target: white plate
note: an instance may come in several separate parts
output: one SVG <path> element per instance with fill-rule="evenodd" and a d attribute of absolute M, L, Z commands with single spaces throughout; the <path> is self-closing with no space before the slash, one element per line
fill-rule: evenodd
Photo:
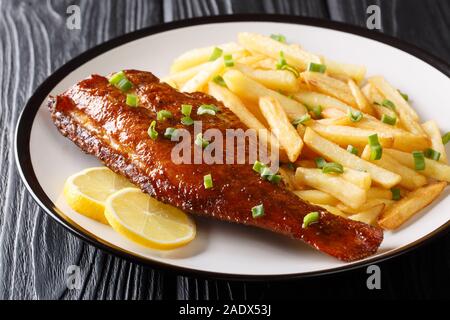
<path fill-rule="evenodd" d="M 16 157 L 21 174 L 29 190 L 41 206 L 60 223 L 84 239 L 106 250 L 143 262 L 189 272 L 206 272 L 220 277 L 279 278 L 320 274 L 344 270 L 390 257 L 413 247 L 445 229 L 450 217 L 448 189 L 438 201 L 418 215 L 396 232 L 387 232 L 377 255 L 356 263 L 344 263 L 314 250 L 300 242 L 261 230 L 204 219 L 197 219 L 198 237 L 188 246 L 168 252 L 150 250 L 130 242 L 108 227 L 80 215 L 70 209 L 61 198 L 62 187 L 66 177 L 84 168 L 100 165 L 96 158 L 84 154 L 70 141 L 60 135 L 52 123 L 46 105 L 46 96 L 58 94 L 77 82 L 93 73 L 104 75 L 117 70 L 132 68 L 152 71 L 158 76 L 165 76 L 172 60 L 186 50 L 235 40 L 239 31 L 259 32 L 263 34 L 280 33 L 285 35 L 290 42 L 299 43 L 309 50 L 340 61 L 367 65 L 369 75 L 381 74 L 412 98 L 412 103 L 423 120 L 435 119 L 443 130 L 450 131 L 450 110 L 447 105 L 450 100 L 450 81 L 444 73 L 450 74 L 450 67 L 419 50 L 376 33 L 339 24 L 317 20 L 275 16 L 261 17 L 234 17 L 205 18 L 175 23 L 143 30 L 119 38 L 91 50 L 68 63 L 50 77 L 37 91 L 26 106 L 18 124 L 16 142 Z"/>

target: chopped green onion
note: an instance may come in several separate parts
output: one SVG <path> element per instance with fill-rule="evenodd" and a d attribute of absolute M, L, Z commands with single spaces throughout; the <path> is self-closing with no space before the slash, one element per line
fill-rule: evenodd
<path fill-rule="evenodd" d="M 261 204 L 256 206 L 251 209 L 253 219 L 254 218 L 259 218 L 263 216 L 264 216 L 264 208 L 263 204 Z"/>
<path fill-rule="evenodd" d="M 157 119 L 158 121 L 162 121 L 173 117 L 172 113 L 170 111 L 166 110 L 161 110 L 157 112 Z"/>
<path fill-rule="evenodd" d="M 424 156 L 430 159 L 437 161 L 439 161 L 441 154 L 441 153 L 433 149 L 429 148 L 427 148 L 424 152 Z"/>
<path fill-rule="evenodd" d="M 153 120 L 150 125 L 148 129 L 148 134 L 152 140 L 156 140 L 158 136 L 158 132 L 155 130 L 156 122 L 157 121 Z"/>
<path fill-rule="evenodd" d="M 224 63 L 226 67 L 233 67 L 234 65 L 234 63 L 233 58 L 231 54 L 227 54 L 223 56 L 224 60 Z"/>
<path fill-rule="evenodd" d="M 209 61 L 213 61 L 217 59 L 222 55 L 223 51 L 223 50 L 217 47 L 216 46 L 213 50 L 213 51 L 210 57 L 209 56 Z"/>
<path fill-rule="evenodd" d="M 350 108 L 348 110 L 348 115 L 351 121 L 354 122 L 359 122 L 363 117 L 363 116 L 362 112 L 357 110 L 352 110 L 354 109 Z"/>
<path fill-rule="evenodd" d="M 313 72 L 325 73 L 326 70 L 326 66 L 322 64 L 319 64 L 311 62 L 308 65 L 307 70 Z"/>
<path fill-rule="evenodd" d="M 272 183 L 277 184 L 281 181 L 281 175 L 280 175 L 273 174 L 269 176 L 268 175 L 267 180 Z"/>
<path fill-rule="evenodd" d="M 129 106 L 133 107 L 137 107 L 139 102 L 138 96 L 137 96 L 133 94 L 127 94 L 126 99 L 126 104 Z"/>
<path fill-rule="evenodd" d="M 169 127 L 165 129 L 164 137 L 170 140 L 172 140 L 172 138 L 176 138 L 178 134 L 178 132 L 176 128 Z"/>
<path fill-rule="evenodd" d="M 390 109 L 394 111 L 396 110 L 396 108 L 395 104 L 391 101 L 387 99 L 384 99 L 381 104 L 381 105 Z"/>
<path fill-rule="evenodd" d="M 311 212 L 304 216 L 303 221 L 302 228 L 306 228 L 310 225 L 319 221 L 320 213 L 316 211 L 312 212 Z"/>
<path fill-rule="evenodd" d="M 189 117 L 190 117 L 190 116 L 192 109 L 192 105 L 188 104 L 182 104 L 181 108 L 181 112 L 184 116 Z"/>
<path fill-rule="evenodd" d="M 392 200 L 396 200 L 394 201 L 400 200 L 401 196 L 401 193 L 399 188 L 391 188 L 392 198 Z"/>
<path fill-rule="evenodd" d="M 279 42 L 284 43 L 286 42 L 286 39 L 284 35 L 280 34 L 271 34 L 270 37 L 271 38 L 274 40 L 275 40 Z"/>
<path fill-rule="evenodd" d="M 412 153 L 414 161 L 415 169 L 416 170 L 418 171 L 426 169 L 425 168 L 425 160 L 424 153 L 420 151 L 416 151 L 412 152 Z"/>
<path fill-rule="evenodd" d="M 191 117 L 187 116 L 188 117 L 182 117 L 181 119 L 181 123 L 184 125 L 189 126 L 193 124 L 194 122 L 194 121 Z"/>
<path fill-rule="evenodd" d="M 285 58 L 284 53 L 285 52 L 281 51 L 279 53 L 279 58 L 276 64 L 276 68 L 278 69 L 282 69 L 283 66 L 288 64 L 287 63 L 287 62 Z"/>
<path fill-rule="evenodd" d="M 405 101 L 409 101 L 409 97 L 408 94 L 404 93 L 399 90 L 398 91 L 401 96 L 402 96 Z"/>
<path fill-rule="evenodd" d="M 331 163 L 327 163 L 323 166 L 322 171 L 322 172 L 326 174 L 335 173 L 342 174 L 344 171 L 343 167 L 341 164 L 332 162 Z"/>
<path fill-rule="evenodd" d="M 347 150 L 350 153 L 356 155 L 358 155 L 358 151 L 359 152 L 357 148 L 351 145 L 348 145 Z"/>
<path fill-rule="evenodd" d="M 371 151 L 370 156 L 370 160 L 377 160 L 381 159 L 382 155 L 382 147 L 379 142 L 377 134 L 373 134 L 368 137 L 369 144 Z"/>
<path fill-rule="evenodd" d="M 211 174 L 209 174 L 204 176 L 204 187 L 207 189 L 209 189 L 213 187 L 213 182 Z"/>
<path fill-rule="evenodd" d="M 317 168 L 321 169 L 327 164 L 326 160 L 320 157 L 319 157 L 314 160 L 316 164 Z"/>
<path fill-rule="evenodd" d="M 111 76 L 110 80 L 109 78 L 109 83 L 115 86 L 121 81 L 121 80 L 126 78 L 125 73 L 122 71 L 120 71 Z"/>
<path fill-rule="evenodd" d="M 386 114 L 383 114 L 381 120 L 384 123 L 389 125 L 393 125 L 392 126 L 396 124 L 397 120 L 398 119 L 394 116 L 392 117 Z"/>
<path fill-rule="evenodd" d="M 288 64 L 284 64 L 286 65 L 281 66 L 281 70 L 284 70 L 289 71 L 294 74 L 294 75 L 297 79 L 300 75 L 299 71 L 294 67 Z"/>
<path fill-rule="evenodd" d="M 219 85 L 225 87 L 227 87 L 226 83 L 225 82 L 225 81 L 222 76 L 218 75 L 216 75 L 213 79 L 214 82 Z"/>
<path fill-rule="evenodd" d="M 210 104 L 209 105 L 205 104 L 201 104 L 197 110 L 197 114 L 200 115 L 208 114 L 213 116 L 217 114 L 215 113 L 218 112 L 218 108 L 214 105 Z"/>
<path fill-rule="evenodd" d="M 209 141 L 203 138 L 202 133 L 201 133 L 197 134 L 197 135 L 194 143 L 198 146 L 202 147 L 203 148 L 207 147 L 209 145 Z"/>
<path fill-rule="evenodd" d="M 131 89 L 132 88 L 132 84 L 128 79 L 124 78 L 121 80 L 120 80 L 116 86 L 119 89 L 124 92 L 125 92 Z"/>
<path fill-rule="evenodd" d="M 307 106 L 307 108 L 314 116 L 317 119 L 321 118 L 322 114 L 322 106 L 320 105 L 316 105 L 318 106 L 312 106 L 314 107 Z"/>
<path fill-rule="evenodd" d="M 442 142 L 444 145 L 448 143 L 450 140 L 450 132 L 448 132 L 442 136 Z"/>
<path fill-rule="evenodd" d="M 296 127 L 300 124 L 303 124 L 311 120 L 311 116 L 308 114 L 304 114 L 304 115 L 298 118 L 293 121 L 292 120 L 292 124 Z"/>
<path fill-rule="evenodd" d="M 265 169 L 266 165 L 259 161 L 255 161 L 254 165 L 253 166 L 253 170 L 258 173 L 261 173 L 264 167 Z"/>
<path fill-rule="evenodd" d="M 263 169 L 262 167 L 262 170 L 260 174 L 263 179 L 268 179 L 269 176 L 273 175 L 272 171 L 266 166 L 265 165 Z"/>

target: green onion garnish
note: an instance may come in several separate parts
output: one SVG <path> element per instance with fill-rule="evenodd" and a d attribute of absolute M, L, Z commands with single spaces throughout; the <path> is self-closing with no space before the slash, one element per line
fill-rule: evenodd
<path fill-rule="evenodd" d="M 126 99 L 126 104 L 129 106 L 133 107 L 137 107 L 139 102 L 138 96 L 137 96 L 133 94 L 127 94 Z"/>
<path fill-rule="evenodd" d="M 208 114 L 213 116 L 217 114 L 215 113 L 218 112 L 218 108 L 214 105 L 210 104 L 201 104 L 197 110 L 197 114 L 200 115 Z"/>
<path fill-rule="evenodd" d="M 309 107 L 311 106 L 306 106 L 309 111 L 313 114 L 316 119 L 320 119 L 322 115 L 322 106 L 320 105 L 316 105 L 318 106 Z"/>
<path fill-rule="evenodd" d="M 420 151 L 416 151 L 412 152 L 412 153 L 414 161 L 415 169 L 416 170 L 418 171 L 426 169 L 425 168 L 425 160 L 424 153 Z"/>
<path fill-rule="evenodd" d="M 268 177 L 272 175 L 272 171 L 266 166 L 265 165 L 262 169 L 260 174 L 263 179 L 268 179 Z"/>
<path fill-rule="evenodd" d="M 109 83 L 115 86 L 117 86 L 117 85 L 121 80 L 126 78 L 125 73 L 122 71 L 120 71 L 111 76 L 110 80 L 109 78 Z"/>
<path fill-rule="evenodd" d="M 281 181 L 281 175 L 274 174 L 267 177 L 267 179 L 268 181 L 272 183 L 277 184 Z"/>
<path fill-rule="evenodd" d="M 286 41 L 286 39 L 284 35 L 278 34 L 271 34 L 270 37 L 271 38 L 274 40 L 279 41 L 277 42 L 285 43 Z"/>
<path fill-rule="evenodd" d="M 222 55 L 223 51 L 223 50 L 217 47 L 216 46 L 213 50 L 213 51 L 209 59 L 209 61 L 213 61 L 217 59 Z"/>
<path fill-rule="evenodd" d="M 173 117 L 172 113 L 170 111 L 166 110 L 161 110 L 157 112 L 157 119 L 158 121 L 162 121 Z"/>
<path fill-rule="evenodd" d="M 253 219 L 254 218 L 259 218 L 263 216 L 264 216 L 264 208 L 263 204 L 261 204 L 256 206 L 251 209 Z"/>
<path fill-rule="evenodd" d="M 255 161 L 254 165 L 253 166 L 253 170 L 258 173 L 261 173 L 264 167 L 267 167 L 263 163 L 259 161 Z"/>
<path fill-rule="evenodd" d="M 389 125 L 393 125 L 392 126 L 396 124 L 397 120 L 398 119 L 394 116 L 392 116 L 392 117 L 386 114 L 383 114 L 381 120 L 384 123 Z"/>
<path fill-rule="evenodd" d="M 320 157 L 316 158 L 314 159 L 316 160 L 314 160 L 316 164 L 317 168 L 321 169 L 327 164 L 326 160 Z"/>
<path fill-rule="evenodd" d="M 120 80 L 116 87 L 122 91 L 125 92 L 131 89 L 132 88 L 132 84 L 128 79 L 124 78 L 125 79 Z"/>
<path fill-rule="evenodd" d="M 450 140 L 450 132 L 448 132 L 442 136 L 442 142 L 444 145 L 448 143 Z"/>
<path fill-rule="evenodd" d="M 156 140 L 158 136 L 158 132 L 155 130 L 156 122 L 157 121 L 153 120 L 150 125 L 148 129 L 148 134 L 152 140 Z"/>
<path fill-rule="evenodd" d="M 325 73 L 326 70 L 326 66 L 322 64 L 319 64 L 311 62 L 308 65 L 307 70 L 313 72 Z"/>
<path fill-rule="evenodd" d="M 371 151 L 370 156 L 370 160 L 377 160 L 381 159 L 382 155 L 382 147 L 380 143 L 379 144 L 378 136 L 377 134 L 373 134 L 368 137 L 369 144 Z"/>
<path fill-rule="evenodd" d="M 294 75 L 297 79 L 300 75 L 299 71 L 294 67 L 290 65 L 286 64 L 282 66 L 281 65 L 281 70 L 284 70 L 289 71 L 294 74 Z"/>
<path fill-rule="evenodd" d="M 391 188 L 392 198 L 392 200 L 400 200 L 401 196 L 401 193 L 399 188 Z"/>
<path fill-rule="evenodd" d="M 164 137 L 170 140 L 172 140 L 172 138 L 176 138 L 178 134 L 178 132 L 176 128 L 169 127 L 165 129 Z"/>
<path fill-rule="evenodd" d="M 192 109 L 192 105 L 188 104 L 182 104 L 181 108 L 181 112 L 184 116 L 189 117 L 190 117 Z"/>
<path fill-rule="evenodd" d="M 344 172 L 343 166 L 341 164 L 332 162 L 330 163 L 326 163 L 322 168 L 322 172 L 326 174 L 334 173 L 341 174 Z"/>
<path fill-rule="evenodd" d="M 350 153 L 356 155 L 358 155 L 358 149 L 355 147 L 351 145 L 348 145 L 347 150 Z"/>
<path fill-rule="evenodd" d="M 363 118 L 363 114 L 362 112 L 357 110 L 352 110 L 354 109 L 350 108 L 348 110 L 348 116 L 352 122 L 358 122 Z"/>
<path fill-rule="evenodd" d="M 408 94 L 404 93 L 399 90 L 398 91 L 401 96 L 402 96 L 405 101 L 409 101 L 409 97 Z"/>
<path fill-rule="evenodd" d="M 284 53 L 283 51 L 280 51 L 279 55 L 280 55 L 278 60 L 276 64 L 276 68 L 279 70 L 284 70 L 292 72 L 296 78 L 298 78 L 300 74 L 298 70 L 294 67 L 288 64 L 285 58 Z"/>
<path fill-rule="evenodd" d="M 311 121 L 311 116 L 308 114 L 304 114 L 304 115 L 298 118 L 293 121 L 292 122 L 292 123 L 296 128 L 299 124 L 303 124 L 309 121 L 310 119 Z"/>
<path fill-rule="evenodd" d="M 213 182 L 211 174 L 209 174 L 204 176 L 204 187 L 207 189 L 209 189 L 213 187 Z"/>
<path fill-rule="evenodd" d="M 272 172 L 269 167 L 259 161 L 255 161 L 253 168 L 254 171 L 260 174 L 261 178 L 264 179 L 268 180 L 268 181 L 276 184 L 280 182 L 281 180 L 281 176 L 273 173 Z"/>
<path fill-rule="evenodd" d="M 318 222 L 320 216 L 319 212 L 315 211 L 313 212 L 311 212 L 304 216 L 303 221 L 302 228 L 306 228 L 310 225 L 314 223 Z"/>
<path fill-rule="evenodd" d="M 203 148 L 207 147 L 209 145 L 209 141 L 203 138 L 202 133 L 198 133 L 194 142 L 197 146 L 199 146 Z"/>
<path fill-rule="evenodd" d="M 226 54 L 228 55 L 224 55 L 224 63 L 226 67 L 233 67 L 234 65 L 234 63 L 233 58 L 231 54 Z"/>
<path fill-rule="evenodd" d="M 190 117 L 182 117 L 181 119 L 181 123 L 184 125 L 189 126 L 193 124 L 194 122 L 194 120 Z"/>
<path fill-rule="evenodd" d="M 287 62 L 284 56 L 284 52 L 282 51 L 280 51 L 279 54 L 279 58 L 276 64 L 276 68 L 278 69 L 282 69 L 283 66 L 288 64 L 287 63 Z"/>
<path fill-rule="evenodd" d="M 424 156 L 430 159 L 437 161 L 439 161 L 441 154 L 441 153 L 433 149 L 429 148 L 427 148 L 424 152 Z"/>
<path fill-rule="evenodd" d="M 216 75 L 213 79 L 214 82 L 219 85 L 225 87 L 227 87 L 226 83 L 225 82 L 225 81 L 222 76 L 218 75 Z"/>
<path fill-rule="evenodd" d="M 381 105 L 390 109 L 394 111 L 396 110 L 396 108 L 395 104 L 391 101 L 387 99 L 384 99 L 381 104 Z"/>

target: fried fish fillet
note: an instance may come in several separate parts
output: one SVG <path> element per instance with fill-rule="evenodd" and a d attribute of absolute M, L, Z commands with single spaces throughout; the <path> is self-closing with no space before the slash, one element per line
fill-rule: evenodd
<path fill-rule="evenodd" d="M 176 164 L 172 161 L 171 152 L 176 142 L 164 138 L 163 133 L 167 127 L 182 128 L 193 131 L 193 126 L 185 126 L 179 122 L 182 116 L 180 109 L 183 104 L 192 104 L 192 119 L 202 121 L 203 131 L 214 127 L 224 134 L 227 128 L 246 128 L 233 113 L 224 107 L 222 103 L 203 93 L 182 93 L 161 82 L 152 73 L 134 70 L 125 70 L 126 77 L 134 84 L 131 91 L 139 97 L 139 107 L 131 107 L 126 104 L 126 95 L 108 82 L 106 77 L 95 75 L 81 81 L 60 95 L 50 98 L 48 105 L 54 123 L 61 133 L 71 140 L 85 152 L 94 155 L 112 170 L 126 177 L 144 191 L 162 202 L 170 204 L 188 213 L 261 228 L 301 240 L 319 250 L 344 261 L 354 261 L 375 254 L 383 238 L 382 229 L 359 222 L 346 219 L 329 213 L 322 208 L 305 202 L 285 188 L 284 183 L 274 184 L 260 178 L 259 174 L 253 171 L 251 164 Z M 161 110 L 171 111 L 173 117 L 164 121 L 158 121 L 156 127 L 159 135 L 156 141 L 150 138 L 147 131 L 151 122 L 156 119 L 156 113 Z M 197 115 L 196 111 L 201 104 L 213 104 L 219 108 L 218 115 Z M 319 221 L 303 229 L 302 224 L 305 215 L 315 211 L 319 212 Z M 252 218 L 252 208 L 260 204 L 264 206 L 265 216 Z M 210 189 L 205 189 L 203 177 L 211 173 L 214 186 Z"/>

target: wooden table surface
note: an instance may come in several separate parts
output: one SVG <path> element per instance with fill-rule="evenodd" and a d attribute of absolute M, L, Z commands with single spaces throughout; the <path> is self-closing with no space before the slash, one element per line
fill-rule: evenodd
<path fill-rule="evenodd" d="M 450 62 L 450 1 L 446 0 L 302 0 L 166 0 L 162 1 L 140 0 L 74 0 L 0 0 L 0 143 L 0 299 L 207 299 L 322 298 L 450 298 L 450 235 L 446 235 L 415 251 L 381 264 L 382 290 L 368 290 L 366 284 L 367 275 L 365 268 L 330 276 L 285 282 L 261 283 L 250 283 L 187 277 L 138 265 L 113 256 L 84 243 L 64 230 L 41 210 L 27 192 L 17 173 L 12 150 L 14 129 L 19 113 L 37 86 L 58 67 L 89 48 L 112 38 L 137 29 L 170 21 L 202 16 L 239 13 L 276 13 L 308 16 L 345 22 L 360 26 L 366 26 L 366 9 L 371 3 L 381 6 L 382 31 L 420 47 L 445 60 Z M 66 29 L 66 8 L 72 4 L 80 5 L 82 22 L 81 30 Z M 82 289 L 67 289 L 65 273 L 69 265 L 79 265 L 82 277 Z"/>

